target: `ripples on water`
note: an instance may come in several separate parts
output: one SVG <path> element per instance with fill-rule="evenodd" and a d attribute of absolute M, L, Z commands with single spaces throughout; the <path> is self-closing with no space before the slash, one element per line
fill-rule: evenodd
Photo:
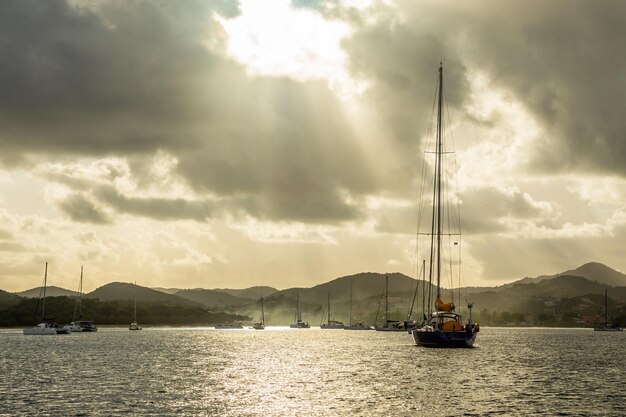
<path fill-rule="evenodd" d="M 626 415 L 626 333 L 601 333 L 579 329 L 508 329 L 482 328 L 475 349 L 433 349 L 416 347 L 407 333 L 357 332 L 312 329 L 308 330 L 268 329 L 264 331 L 154 328 L 133 333 L 125 329 L 100 329 L 99 333 L 62 336 L 24 336 L 16 330 L 0 331 L 0 415 L 174 415 L 265 416 L 295 415 L 304 416 L 348 416 L 569 415 Z"/>

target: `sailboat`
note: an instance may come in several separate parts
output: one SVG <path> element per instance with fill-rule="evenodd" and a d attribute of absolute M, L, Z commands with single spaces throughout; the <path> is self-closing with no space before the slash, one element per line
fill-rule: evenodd
<path fill-rule="evenodd" d="M 330 291 L 328 291 L 327 304 L 327 308 L 326 306 L 325 312 L 322 317 L 322 322 L 320 325 L 320 329 L 343 329 L 344 326 L 342 322 L 331 319 L 330 295 Z M 323 323 L 325 314 L 327 317 L 327 322 Z"/>
<path fill-rule="evenodd" d="M 605 287 L 604 304 L 604 322 L 602 325 L 594 327 L 594 331 L 603 331 L 620 332 L 624 330 L 616 324 L 610 323 L 608 321 L 608 299 L 607 290 Z"/>
<path fill-rule="evenodd" d="M 303 328 L 310 328 L 310 325 L 306 322 L 302 321 L 301 310 L 301 306 L 299 292 L 297 295 L 295 318 L 295 319 L 294 323 L 290 324 L 290 328 L 302 329 Z"/>
<path fill-rule="evenodd" d="M 136 330 L 142 330 L 142 328 L 138 325 L 137 320 L 137 305 L 136 300 L 137 302 L 136 291 L 136 281 L 134 284 L 134 317 L 133 322 L 129 325 L 129 330 L 133 331 Z"/>
<path fill-rule="evenodd" d="M 265 328 L 264 309 L 263 299 L 262 295 L 260 299 L 261 311 L 261 322 L 254 323 L 252 327 L 253 329 L 258 330 L 264 330 Z"/>
<path fill-rule="evenodd" d="M 380 326 L 375 326 L 375 331 L 391 331 L 395 332 L 400 331 L 405 331 L 404 324 L 403 322 L 396 320 L 389 320 L 388 315 L 388 304 L 389 282 L 389 278 L 387 275 L 385 278 L 384 296 L 385 298 L 385 314 L 384 316 L 385 320 L 384 325 Z"/>
<path fill-rule="evenodd" d="M 444 160 L 443 155 L 449 153 L 444 147 L 442 107 L 444 97 L 443 82 L 443 64 L 441 62 L 438 70 L 437 115 L 434 174 L 433 189 L 432 214 L 430 232 L 425 234 L 430 237 L 429 283 L 436 279 L 436 300 L 434 304 L 435 308 L 426 319 L 424 324 L 413 329 L 412 335 L 416 344 L 422 346 L 449 347 L 471 347 L 476 339 L 479 329 L 478 325 L 471 322 L 471 308 L 469 303 L 470 319 L 467 323 L 463 324 L 461 315 L 456 312 L 454 302 L 445 303 L 441 297 L 441 280 L 442 270 L 447 268 L 451 271 L 453 266 L 460 266 L 460 258 L 453 262 L 452 257 L 448 260 L 449 264 L 443 259 L 444 249 L 444 238 L 448 238 L 448 245 L 446 255 L 452 255 L 452 247 L 459 245 L 456 240 L 452 246 L 451 238 L 460 239 L 460 225 L 457 224 L 458 233 L 454 233 L 450 218 L 459 221 L 458 213 L 449 207 L 444 208 L 444 203 L 449 203 L 452 197 L 444 195 L 447 189 L 445 182 L 446 176 L 442 166 Z"/>
<path fill-rule="evenodd" d="M 82 287 L 83 283 L 83 266 L 81 265 L 80 281 L 79 282 L 78 297 L 76 301 L 72 322 L 66 326 L 71 332 L 96 332 L 97 328 L 93 321 L 82 320 L 82 299 L 83 291 Z M 78 309 L 78 320 L 76 320 L 76 315 Z"/>
<path fill-rule="evenodd" d="M 343 326 L 343 330 L 373 330 L 369 325 L 362 321 L 354 321 L 354 323 L 352 319 L 353 295 L 353 280 L 351 277 L 350 284 L 350 292 L 349 315 L 349 324 Z"/>
<path fill-rule="evenodd" d="M 40 293 L 40 297 L 42 301 L 42 319 L 40 323 L 33 327 L 29 328 L 23 329 L 23 335 L 54 335 L 58 334 L 58 324 L 52 319 L 46 319 L 45 314 L 46 289 L 47 285 L 47 274 L 48 264 L 46 261 L 45 266 L 45 271 L 44 275 L 43 286 L 40 291 L 44 293 L 42 298 Z"/>

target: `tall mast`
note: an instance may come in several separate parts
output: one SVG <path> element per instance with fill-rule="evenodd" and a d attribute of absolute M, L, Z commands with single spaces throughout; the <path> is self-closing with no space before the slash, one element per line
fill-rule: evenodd
<path fill-rule="evenodd" d="M 350 286 L 350 295 L 349 314 L 349 324 L 352 325 L 352 311 L 353 293 L 353 280 L 351 277 Z"/>
<path fill-rule="evenodd" d="M 330 325 L 331 318 L 330 301 L 330 291 L 328 291 L 327 300 L 327 308 L 328 318 L 327 316 L 328 322 L 329 327 Z"/>
<path fill-rule="evenodd" d="M 265 325 L 264 314 L 264 309 L 263 298 L 261 295 L 261 306 L 262 318 L 262 322 L 263 326 Z"/>
<path fill-rule="evenodd" d="M 604 313 L 605 319 L 605 328 L 609 327 L 608 326 L 608 301 L 607 292 L 607 288 L 605 288 L 605 315 Z"/>
<path fill-rule="evenodd" d="M 47 277 L 47 270 L 48 264 L 46 261 L 45 266 L 44 280 L 43 297 L 42 316 L 42 322 L 46 321 L 45 320 L 45 303 L 46 297 Z"/>
<path fill-rule="evenodd" d="M 386 276 L 385 291 L 385 325 L 387 324 L 388 320 L 388 276 Z"/>
<path fill-rule="evenodd" d="M 82 296 L 83 276 L 83 267 L 81 264 L 81 270 L 79 288 L 79 320 L 82 320 Z"/>
<path fill-rule="evenodd" d="M 137 322 L 136 315 L 136 281 L 134 284 L 134 322 Z"/>
<path fill-rule="evenodd" d="M 436 202 L 437 210 L 437 299 L 440 299 L 440 286 L 441 264 L 441 177 L 442 155 L 442 104 L 443 82 L 443 65 L 441 61 L 439 69 L 439 80 L 438 103 L 437 126 L 437 140 L 436 146 L 437 170 L 436 176 L 437 188 L 437 204 Z"/>

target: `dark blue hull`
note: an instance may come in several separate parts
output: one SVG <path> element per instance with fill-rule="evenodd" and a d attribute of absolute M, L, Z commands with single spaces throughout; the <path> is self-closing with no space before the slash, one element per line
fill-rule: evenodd
<path fill-rule="evenodd" d="M 439 347 L 464 348 L 472 347 L 476 337 L 476 332 L 472 330 L 468 331 L 452 331 L 432 330 L 414 329 L 412 333 L 415 343 L 420 346 Z"/>

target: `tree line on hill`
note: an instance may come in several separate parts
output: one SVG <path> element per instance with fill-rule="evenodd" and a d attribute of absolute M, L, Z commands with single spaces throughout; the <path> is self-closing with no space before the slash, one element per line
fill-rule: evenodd
<path fill-rule="evenodd" d="M 139 323 L 147 325 L 211 325 L 224 322 L 251 322 L 251 318 L 245 315 L 220 312 L 212 312 L 200 306 L 175 304 L 152 301 L 137 301 L 137 318 Z M 133 320 L 134 312 L 134 302 L 127 300 L 114 300 L 82 299 L 82 319 L 87 320 L 94 320 L 97 324 L 108 325 L 128 324 Z M 23 298 L 13 304 L 0 306 L 0 326 L 24 326 L 33 325 L 41 321 L 42 303 L 36 298 Z M 59 296 L 61 297 L 47 297 L 45 306 L 46 318 L 54 318 L 61 324 L 69 323 L 73 320 L 76 301 L 73 297 Z"/>

